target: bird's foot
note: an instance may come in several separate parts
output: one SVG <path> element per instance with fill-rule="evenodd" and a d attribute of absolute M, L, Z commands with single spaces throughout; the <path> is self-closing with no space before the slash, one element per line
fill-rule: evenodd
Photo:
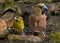
<path fill-rule="evenodd" d="M 24 33 L 23 35 L 22 33 L 22 37 L 25 37 Z"/>
<path fill-rule="evenodd" d="M 34 35 L 31 35 L 32 40 L 34 37 Z"/>

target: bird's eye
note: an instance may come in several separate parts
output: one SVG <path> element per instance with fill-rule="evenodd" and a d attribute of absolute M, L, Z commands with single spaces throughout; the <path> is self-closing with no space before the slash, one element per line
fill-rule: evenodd
<path fill-rule="evenodd" d="M 38 7 L 42 9 L 42 6 Z"/>
<path fill-rule="evenodd" d="M 19 19 L 22 20 L 22 18 Z"/>
<path fill-rule="evenodd" d="M 17 19 L 16 22 L 19 22 Z"/>

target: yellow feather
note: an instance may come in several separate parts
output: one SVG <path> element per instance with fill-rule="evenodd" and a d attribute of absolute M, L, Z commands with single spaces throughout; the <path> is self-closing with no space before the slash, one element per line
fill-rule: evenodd
<path fill-rule="evenodd" d="M 15 20 L 13 25 L 15 26 L 13 26 L 15 30 L 19 31 L 20 30 L 21 32 L 24 28 L 24 22 L 22 17 L 18 17 L 17 20 Z"/>

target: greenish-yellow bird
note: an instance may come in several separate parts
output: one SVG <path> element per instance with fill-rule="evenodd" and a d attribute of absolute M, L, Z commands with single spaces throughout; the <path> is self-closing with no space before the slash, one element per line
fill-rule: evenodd
<path fill-rule="evenodd" d="M 24 22 L 22 17 L 19 17 L 15 18 L 15 20 L 13 24 L 14 30 L 18 31 L 22 31 L 22 35 L 23 34 L 24 26 Z"/>

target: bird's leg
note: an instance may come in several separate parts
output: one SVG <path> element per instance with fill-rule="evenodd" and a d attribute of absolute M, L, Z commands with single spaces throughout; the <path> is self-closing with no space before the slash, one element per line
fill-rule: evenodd
<path fill-rule="evenodd" d="M 35 27 L 37 27 L 37 22 L 35 22 Z"/>
<path fill-rule="evenodd" d="M 33 31 L 31 35 L 32 37 L 33 35 Z"/>
<path fill-rule="evenodd" d="M 33 40 L 34 36 L 33 34 L 35 33 L 33 31 L 31 37 Z"/>
<path fill-rule="evenodd" d="M 24 36 L 24 31 L 22 29 L 22 36 Z"/>
<path fill-rule="evenodd" d="M 46 36 L 44 32 L 45 31 L 42 31 L 43 37 L 47 37 Z"/>

